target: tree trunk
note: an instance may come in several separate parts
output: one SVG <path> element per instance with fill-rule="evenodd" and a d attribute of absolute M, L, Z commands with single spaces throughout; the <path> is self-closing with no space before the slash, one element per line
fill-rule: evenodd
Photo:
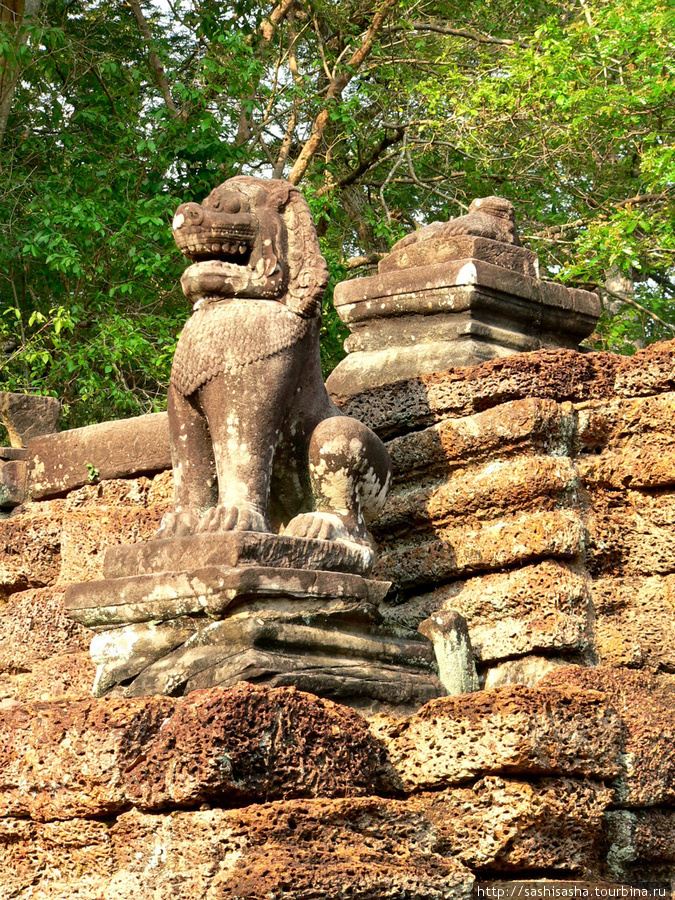
<path fill-rule="evenodd" d="M 6 29 L 13 33 L 12 50 L 16 52 L 28 39 L 28 33 L 24 26 L 29 19 L 36 16 L 40 10 L 41 0 L 1 0 L 0 11 L 0 24 Z M 0 146 L 1 146 L 7 126 L 16 87 L 22 71 L 15 59 L 6 56 L 0 59 Z"/>

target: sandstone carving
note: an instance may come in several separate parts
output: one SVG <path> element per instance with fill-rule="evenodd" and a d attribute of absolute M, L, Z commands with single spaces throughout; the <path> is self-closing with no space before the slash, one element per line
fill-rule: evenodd
<path fill-rule="evenodd" d="M 497 196 L 473 200 L 467 215 L 445 222 L 435 222 L 401 239 L 378 264 L 378 274 L 341 283 L 335 289 L 335 306 L 351 333 L 344 345 L 350 355 L 338 365 L 327 383 L 331 392 L 346 397 L 379 386 L 460 365 L 474 365 L 493 358 L 549 347 L 575 347 L 593 331 L 601 312 L 598 296 L 540 280 L 537 255 L 521 245 L 516 229 L 514 208 L 510 202 Z"/>
<path fill-rule="evenodd" d="M 287 535 L 369 545 L 366 521 L 383 507 L 391 474 L 387 454 L 378 438 L 357 420 L 342 416 L 326 393 L 320 369 L 319 329 L 322 298 L 328 278 L 308 206 L 299 191 L 288 183 L 238 176 L 215 189 L 202 205 L 190 202 L 178 208 L 173 225 L 177 245 L 193 263 L 181 278 L 184 292 L 194 304 L 194 312 L 181 334 L 173 364 L 168 402 L 169 425 L 175 481 L 176 512 L 164 519 L 161 537 L 211 531 L 252 531 L 270 533 L 282 521 Z"/>
<path fill-rule="evenodd" d="M 467 215 L 456 218 L 445 223 L 435 222 L 412 233 L 393 246 L 392 253 L 417 243 L 430 241 L 439 246 L 448 238 L 463 235 L 480 237 L 521 247 L 521 243 L 516 231 L 514 206 L 507 200 L 494 196 L 476 199 L 471 203 Z"/>
<path fill-rule="evenodd" d="M 379 611 L 390 583 L 367 579 L 376 559 L 366 523 L 383 509 L 391 478 L 391 461 L 380 439 L 357 419 L 343 415 L 331 401 L 322 380 L 319 349 L 320 308 L 328 275 L 307 204 L 292 184 L 240 176 L 216 188 L 202 204 L 186 203 L 177 210 L 173 225 L 177 245 L 192 262 L 182 277 L 183 290 L 195 308 L 179 339 L 171 374 L 167 416 L 174 477 L 174 510 L 166 512 L 153 542 L 108 548 L 101 579 L 69 586 L 65 602 L 71 619 L 98 632 L 91 642 L 91 655 L 98 668 L 93 691 L 97 697 L 123 686 L 126 696 L 183 693 L 244 680 L 276 686 L 292 685 L 350 702 L 360 698 L 412 707 L 444 692 L 431 642 L 415 630 L 388 625 Z"/>

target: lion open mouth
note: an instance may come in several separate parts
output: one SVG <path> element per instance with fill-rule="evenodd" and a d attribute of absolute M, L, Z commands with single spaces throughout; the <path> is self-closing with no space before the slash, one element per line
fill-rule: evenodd
<path fill-rule="evenodd" d="M 248 265 L 258 232 L 256 219 L 247 210 L 209 209 L 202 205 L 194 203 L 180 205 L 173 219 L 173 232 L 176 243 L 183 254 L 194 263 L 211 260 L 242 266 Z"/>

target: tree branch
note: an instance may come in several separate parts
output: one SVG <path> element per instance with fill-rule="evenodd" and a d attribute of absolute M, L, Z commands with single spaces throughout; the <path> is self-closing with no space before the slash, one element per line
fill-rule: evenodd
<path fill-rule="evenodd" d="M 653 320 L 667 328 L 670 332 L 675 333 L 675 325 L 669 323 L 647 308 L 640 304 L 636 301 L 606 288 L 602 285 L 601 291 L 611 296 L 621 302 L 636 309 L 649 317 Z"/>
<path fill-rule="evenodd" d="M 274 7 L 269 17 L 263 20 L 260 26 L 260 32 L 263 39 L 266 44 L 270 43 L 278 26 L 283 20 L 293 5 L 296 0 L 283 0 Z"/>
<path fill-rule="evenodd" d="M 163 96 L 164 100 L 166 106 L 174 117 L 178 116 L 178 111 L 172 98 L 168 81 L 165 70 L 161 61 L 154 48 L 154 44 L 148 23 L 144 16 L 139 0 L 127 0 L 128 5 L 130 6 L 134 14 L 139 28 L 149 52 L 149 62 L 159 88 Z"/>
<path fill-rule="evenodd" d="M 278 27 L 292 9 L 296 0 L 281 0 L 273 9 L 270 16 L 263 20 L 259 28 L 260 39 L 263 47 L 269 46 Z M 253 101 L 259 81 L 255 80 L 251 84 L 247 95 L 243 99 L 239 115 L 237 134 L 235 140 L 235 145 L 239 146 L 249 139 L 251 131 L 251 118 L 246 108 L 246 101 Z"/>
<path fill-rule="evenodd" d="M 314 121 L 311 135 L 304 145 L 289 174 L 288 180 L 297 185 L 302 179 L 310 162 L 316 153 L 321 142 L 330 119 L 329 106 L 331 100 L 339 100 L 343 92 L 361 65 L 368 56 L 390 10 L 397 4 L 398 0 L 384 0 L 374 17 L 372 22 L 366 33 L 360 46 L 352 55 L 348 61 L 344 70 L 339 73 L 336 72 L 330 82 L 326 96 L 326 104 Z"/>
<path fill-rule="evenodd" d="M 524 43 L 523 41 L 517 41 L 512 39 L 500 38 L 494 37 L 490 35 L 483 35 L 463 29 L 458 29 L 438 24 L 418 21 L 410 23 L 408 26 L 401 25 L 392 27 L 391 31 L 401 31 L 411 29 L 418 32 L 433 32 L 441 34 L 461 37 L 481 43 L 493 44 L 509 46 Z"/>
<path fill-rule="evenodd" d="M 367 158 L 361 161 L 359 165 L 348 174 L 339 179 L 331 185 L 325 185 L 317 191 L 316 196 L 319 197 L 323 196 L 331 190 L 348 186 L 355 183 L 361 176 L 367 173 L 370 168 L 378 162 L 382 154 L 385 150 L 401 141 L 405 133 L 405 126 L 399 126 L 390 138 L 386 134 L 372 151 Z"/>
<path fill-rule="evenodd" d="M 617 209 L 632 205 L 638 205 L 667 199 L 668 194 L 664 192 L 661 193 L 638 195 L 613 204 Z"/>

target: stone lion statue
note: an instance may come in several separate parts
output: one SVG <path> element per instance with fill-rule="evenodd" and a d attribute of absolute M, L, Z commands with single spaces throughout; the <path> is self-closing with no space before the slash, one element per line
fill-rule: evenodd
<path fill-rule="evenodd" d="M 202 204 L 188 203 L 178 207 L 173 222 L 174 240 L 192 263 L 182 276 L 182 289 L 195 308 L 180 337 L 173 362 L 168 399 L 168 413 L 174 473 L 175 511 L 164 518 L 158 538 L 210 531 L 252 531 L 273 533 L 282 525 L 287 535 L 352 543 L 371 547 L 366 522 L 383 508 L 391 478 L 391 463 L 381 440 L 359 421 L 342 415 L 329 398 L 321 374 L 319 344 L 322 299 L 329 274 L 320 250 L 309 207 L 299 191 L 287 181 L 238 176 L 217 187 Z"/>

